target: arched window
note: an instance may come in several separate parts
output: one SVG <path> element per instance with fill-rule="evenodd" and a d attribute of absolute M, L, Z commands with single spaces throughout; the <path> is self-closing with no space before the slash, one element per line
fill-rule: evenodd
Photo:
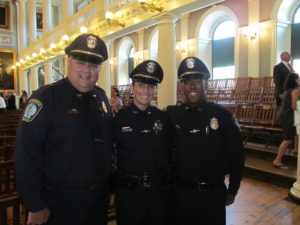
<path fill-rule="evenodd" d="M 121 85 L 125 85 L 130 83 L 130 81 L 128 75 L 132 70 L 134 67 L 134 55 L 135 49 L 134 44 L 131 38 L 127 37 L 125 37 L 121 42 L 119 47 L 118 54 L 118 73 L 117 80 L 116 84 Z"/>
<path fill-rule="evenodd" d="M 294 70 L 298 73 L 300 73 L 300 41 L 299 43 L 300 37 L 300 7 L 299 5 L 293 17 L 293 22 L 291 26 L 292 29 L 291 34 L 291 54 L 293 58 L 292 61 Z"/>
<path fill-rule="evenodd" d="M 220 23 L 216 28 L 213 35 L 212 46 L 212 65 L 213 71 L 212 78 L 215 79 L 233 78 L 235 70 L 234 61 L 234 50 L 235 32 L 236 26 L 234 22 L 230 20 L 227 20 Z"/>
<path fill-rule="evenodd" d="M 158 30 L 156 30 L 153 35 L 151 40 L 150 47 L 150 59 L 152 60 L 156 60 L 157 62 L 158 50 L 158 34 L 159 34 Z"/>

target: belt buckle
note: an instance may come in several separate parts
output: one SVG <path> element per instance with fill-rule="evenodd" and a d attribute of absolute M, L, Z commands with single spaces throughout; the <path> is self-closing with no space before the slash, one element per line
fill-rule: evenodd
<path fill-rule="evenodd" d="M 198 182 L 197 185 L 197 189 L 199 190 L 203 190 L 207 188 L 207 182 Z"/>
<path fill-rule="evenodd" d="M 151 186 L 151 181 L 150 183 L 148 174 L 144 173 L 142 176 L 143 186 L 147 188 L 150 188 Z"/>

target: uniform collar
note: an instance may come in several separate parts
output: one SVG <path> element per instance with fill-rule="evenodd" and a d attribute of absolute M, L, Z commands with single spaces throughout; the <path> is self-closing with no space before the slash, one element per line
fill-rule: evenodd
<path fill-rule="evenodd" d="M 66 78 L 66 83 L 68 84 L 68 88 L 77 96 L 75 97 L 81 98 L 83 97 L 88 98 L 92 97 L 96 98 L 97 94 L 96 96 L 95 87 L 92 91 L 84 93 L 83 93 L 79 91 L 73 86 L 69 80 L 69 79 Z"/>
<path fill-rule="evenodd" d="M 139 109 L 133 102 L 130 107 L 133 114 L 142 114 L 151 115 L 152 113 L 151 107 L 150 105 L 144 110 Z"/>
<path fill-rule="evenodd" d="M 185 103 L 182 105 L 185 111 L 186 110 L 193 110 L 202 111 L 206 104 L 207 104 L 206 100 L 203 100 L 194 105 L 188 104 L 190 103 Z"/>

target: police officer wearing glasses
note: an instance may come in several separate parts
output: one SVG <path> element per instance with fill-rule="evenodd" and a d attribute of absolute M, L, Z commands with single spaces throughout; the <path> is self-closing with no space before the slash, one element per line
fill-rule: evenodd
<path fill-rule="evenodd" d="M 178 78 L 186 98 L 186 102 L 179 106 L 168 106 L 167 112 L 171 120 L 173 131 L 173 140 L 175 152 L 176 178 L 175 190 L 173 198 L 174 202 L 174 206 L 173 225 L 221 225 L 226 223 L 226 213 L 225 206 L 233 203 L 239 188 L 243 170 L 244 158 L 243 144 L 238 124 L 233 114 L 218 104 L 207 102 L 205 98 L 205 84 L 210 75 L 209 71 L 203 62 L 199 59 L 195 57 L 187 57 L 180 64 L 178 71 Z M 229 174 L 229 183 L 228 188 L 224 183 L 224 176 Z"/>
<path fill-rule="evenodd" d="M 16 154 L 17 184 L 20 195 L 29 210 L 28 225 L 44 224 L 51 225 L 106 225 L 108 194 L 107 181 L 111 171 L 112 147 L 112 131 L 111 114 L 107 97 L 104 91 L 96 85 L 102 64 L 108 57 L 105 43 L 98 36 L 91 34 L 83 34 L 76 38 L 65 50 L 68 57 L 68 73 L 66 78 L 52 84 L 44 86 L 34 92 L 27 104 L 17 130 L 16 147 Z"/>
<path fill-rule="evenodd" d="M 132 105 L 129 108 L 121 109 L 113 121 L 113 127 L 116 144 L 117 163 L 116 182 L 116 203 L 117 225 L 165 225 L 167 220 L 168 198 L 169 191 L 168 178 L 168 168 L 170 160 L 169 128 L 166 113 L 151 105 L 150 103 L 155 94 L 157 85 L 163 80 L 163 71 L 161 67 L 157 62 L 150 60 L 146 60 L 137 66 L 129 75 L 132 81 L 131 88 L 134 98 Z"/>

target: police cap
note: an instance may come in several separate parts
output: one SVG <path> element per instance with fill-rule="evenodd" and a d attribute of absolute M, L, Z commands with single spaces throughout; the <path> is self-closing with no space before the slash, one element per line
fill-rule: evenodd
<path fill-rule="evenodd" d="M 130 77 L 133 81 L 134 80 L 144 83 L 157 85 L 159 82 L 160 84 L 163 79 L 163 70 L 161 66 L 155 61 L 151 60 L 148 60 L 144 61 L 135 67 L 131 73 L 129 75 L 129 79 Z"/>
<path fill-rule="evenodd" d="M 65 53 L 69 56 L 71 56 L 79 60 L 92 63 L 99 64 L 106 60 L 108 56 L 106 45 L 102 39 L 101 39 L 97 36 L 93 34 L 83 34 L 74 39 L 74 40 L 69 46 L 65 48 Z"/>
<path fill-rule="evenodd" d="M 207 68 L 206 66 L 199 58 L 195 57 L 186 57 L 180 64 L 178 70 L 178 79 L 181 81 L 189 80 L 194 79 L 202 79 L 206 80 L 210 78 L 210 73 Z"/>

